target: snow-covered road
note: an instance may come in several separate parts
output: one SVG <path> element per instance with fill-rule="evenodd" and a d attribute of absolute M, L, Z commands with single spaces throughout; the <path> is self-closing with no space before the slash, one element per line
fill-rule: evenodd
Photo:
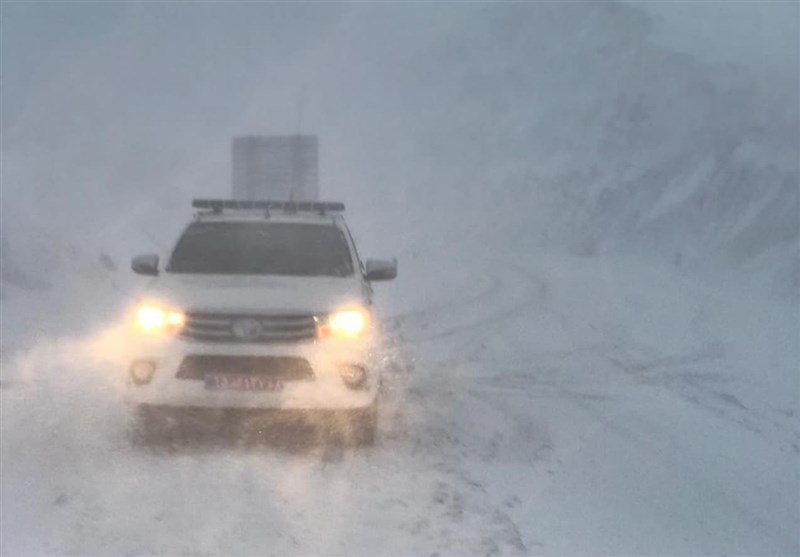
<path fill-rule="evenodd" d="M 369 449 L 351 449 L 309 438 L 290 439 L 271 433 L 235 441 L 195 439 L 164 453 L 132 449 L 125 439 L 125 413 L 120 401 L 121 375 L 104 360 L 114 341 L 110 331 L 88 340 L 61 340 L 43 344 L 18 359 L 3 377 L 14 377 L 2 391 L 2 554 L 374 555 L 531 554 L 800 554 L 800 417 L 798 413 L 798 324 L 796 312 L 768 299 L 739 297 L 740 285 L 711 287 L 642 263 L 545 257 L 434 261 L 421 256 L 405 264 L 400 282 L 384 295 L 396 349 L 384 395 L 379 445 Z"/>

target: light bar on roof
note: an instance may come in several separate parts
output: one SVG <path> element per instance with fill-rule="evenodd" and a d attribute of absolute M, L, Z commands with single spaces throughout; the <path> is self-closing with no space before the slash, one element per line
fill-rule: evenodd
<path fill-rule="evenodd" d="M 192 205 L 194 208 L 211 210 L 215 212 L 220 212 L 225 209 L 232 210 L 263 210 L 267 211 L 271 210 L 282 211 L 286 213 L 305 212 L 315 212 L 319 213 L 334 212 L 342 212 L 346 209 L 344 203 L 340 202 L 280 201 L 256 200 L 236 200 L 214 199 L 194 199 Z"/>

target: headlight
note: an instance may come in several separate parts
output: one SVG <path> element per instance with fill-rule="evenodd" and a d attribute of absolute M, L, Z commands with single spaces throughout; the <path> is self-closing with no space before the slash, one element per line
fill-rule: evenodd
<path fill-rule="evenodd" d="M 145 332 L 152 333 L 156 333 L 168 330 L 174 333 L 183 326 L 185 321 L 185 316 L 183 312 L 176 310 L 166 308 L 151 304 L 143 304 L 137 308 L 135 316 L 135 321 L 137 328 Z"/>
<path fill-rule="evenodd" d="M 326 325 L 321 328 L 321 334 L 324 336 L 333 336 L 345 338 L 357 338 L 364 334 L 369 325 L 369 317 L 367 313 L 364 309 L 350 309 L 332 313 L 329 317 Z"/>

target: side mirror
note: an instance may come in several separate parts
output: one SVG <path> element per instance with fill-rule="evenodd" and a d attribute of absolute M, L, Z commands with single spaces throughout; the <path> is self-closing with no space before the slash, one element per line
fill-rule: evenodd
<path fill-rule="evenodd" d="M 397 275 L 397 262 L 395 258 L 391 261 L 384 260 L 368 259 L 365 265 L 365 279 L 368 281 L 384 281 L 393 280 Z"/>
<path fill-rule="evenodd" d="M 143 275 L 158 276 L 158 270 L 159 256 L 155 254 L 146 254 L 142 255 L 138 255 L 132 259 L 131 267 L 134 272 Z"/>

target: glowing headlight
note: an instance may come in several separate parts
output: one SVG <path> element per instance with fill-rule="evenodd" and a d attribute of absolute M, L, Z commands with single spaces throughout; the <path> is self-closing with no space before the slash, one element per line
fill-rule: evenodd
<path fill-rule="evenodd" d="M 166 329 L 176 330 L 183 326 L 185 319 L 184 314 L 179 311 L 163 308 L 155 305 L 145 304 L 139 307 L 136 311 L 135 320 L 137 327 L 144 332 L 160 332 Z"/>
<path fill-rule="evenodd" d="M 340 311 L 332 314 L 329 316 L 328 326 L 330 333 L 336 336 L 350 338 L 360 337 L 368 327 L 368 316 L 365 310 L 358 309 Z"/>

